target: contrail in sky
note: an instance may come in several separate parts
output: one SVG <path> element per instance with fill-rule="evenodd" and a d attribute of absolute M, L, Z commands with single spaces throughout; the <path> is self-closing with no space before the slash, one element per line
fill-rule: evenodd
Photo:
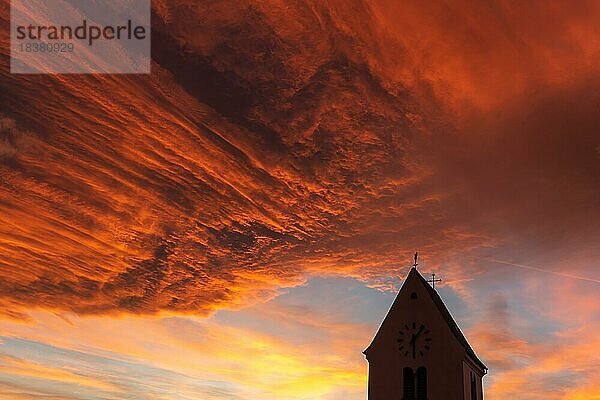
<path fill-rule="evenodd" d="M 510 262 L 496 259 L 475 257 L 474 258 L 481 260 L 502 264 L 518 267 L 524 269 L 551 274 L 563 277 L 575 279 L 595 283 L 600 283 L 600 280 L 565 273 L 548 270 L 546 270 L 536 267 L 520 264 Z"/>

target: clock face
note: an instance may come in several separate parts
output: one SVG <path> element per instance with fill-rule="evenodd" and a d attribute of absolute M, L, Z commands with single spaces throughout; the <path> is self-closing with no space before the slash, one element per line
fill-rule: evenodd
<path fill-rule="evenodd" d="M 397 340 L 398 348 L 402 355 L 406 357 L 411 357 L 415 359 L 418 357 L 423 357 L 425 353 L 431 349 L 432 340 L 431 333 L 427 327 L 423 324 L 415 322 L 407 323 L 398 330 L 398 335 Z"/>

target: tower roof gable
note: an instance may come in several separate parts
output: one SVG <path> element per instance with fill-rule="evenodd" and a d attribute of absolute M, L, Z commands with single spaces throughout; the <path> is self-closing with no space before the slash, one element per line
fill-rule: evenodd
<path fill-rule="evenodd" d="M 401 293 L 409 283 L 415 281 L 424 287 L 426 292 L 430 297 L 452 333 L 456 339 L 462 346 L 473 361 L 483 369 L 487 371 L 487 368 L 477 356 L 448 310 L 440 297 L 437 293 L 427 282 L 417 270 L 416 268 L 412 268 L 407 277 L 391 308 L 369 347 L 363 353 L 367 354 L 377 340 L 379 333 L 386 322 L 390 314 L 397 308 L 397 303 Z"/>

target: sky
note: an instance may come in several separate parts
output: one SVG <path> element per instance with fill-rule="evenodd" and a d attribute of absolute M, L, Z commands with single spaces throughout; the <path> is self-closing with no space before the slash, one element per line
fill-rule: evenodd
<path fill-rule="evenodd" d="M 491 371 L 484 379 L 486 399 L 600 400 L 600 108 L 600 4 L 596 1 L 493 1 L 297 0 L 233 1 L 155 0 L 152 7 L 152 73 L 148 75 L 10 75 L 8 28 L 0 30 L 0 398 L 11 400 L 166 399 L 365 400 L 367 366 L 363 354 L 408 272 L 414 251 L 420 251 L 420 272 L 443 278 L 437 289 L 474 349 Z M 2 26 L 9 24 L 9 1 L 1 0 Z"/>

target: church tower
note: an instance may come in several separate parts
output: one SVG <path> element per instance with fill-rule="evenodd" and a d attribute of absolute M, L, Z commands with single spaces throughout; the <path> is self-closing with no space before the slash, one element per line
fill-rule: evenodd
<path fill-rule="evenodd" d="M 415 254 L 415 262 L 390 309 L 369 347 L 364 352 L 369 364 L 368 400 L 483 400 L 482 378 L 487 372 L 487 368 L 478 358 L 455 322 L 438 294 L 421 275 L 417 270 L 417 254 Z"/>

